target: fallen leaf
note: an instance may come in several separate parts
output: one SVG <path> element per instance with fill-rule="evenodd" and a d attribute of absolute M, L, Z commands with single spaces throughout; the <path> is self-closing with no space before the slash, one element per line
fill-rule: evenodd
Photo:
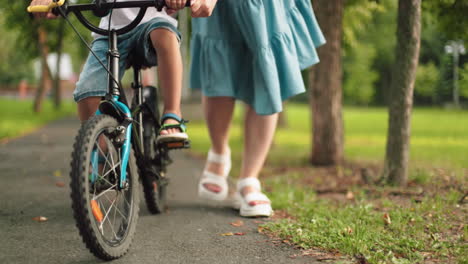
<path fill-rule="evenodd" d="M 237 220 L 235 221 L 230 223 L 230 225 L 237 227 L 243 226 L 244 224 L 245 223 L 241 220 Z"/>
<path fill-rule="evenodd" d="M 46 217 L 42 216 L 39 216 L 32 218 L 34 221 L 41 222 L 46 222 L 48 219 Z"/>
<path fill-rule="evenodd" d="M 352 191 L 348 191 L 346 194 L 346 199 L 349 200 L 353 200 L 354 199 L 354 195 Z"/>
<path fill-rule="evenodd" d="M 303 234 L 303 230 L 301 228 L 297 228 L 299 229 L 296 229 L 296 233 L 300 236 Z"/>
<path fill-rule="evenodd" d="M 58 187 L 64 187 L 65 185 L 65 183 L 60 181 L 59 181 L 54 184 Z"/>
<path fill-rule="evenodd" d="M 257 230 L 259 233 L 263 233 L 264 229 L 263 227 L 259 226 L 257 229 Z"/>
<path fill-rule="evenodd" d="M 62 177 L 62 174 L 60 170 L 55 170 L 54 172 L 54 176 L 57 177 Z"/>
<path fill-rule="evenodd" d="M 242 236 L 246 234 L 245 232 L 237 232 L 233 234 L 237 236 Z"/>
<path fill-rule="evenodd" d="M 258 224 L 263 224 L 264 222 L 265 221 L 255 220 L 254 219 L 253 223 Z"/>
<path fill-rule="evenodd" d="M 384 213 L 383 217 L 384 221 L 384 222 L 386 225 L 390 225 L 391 223 L 391 219 L 389 213 Z"/>
<path fill-rule="evenodd" d="M 231 232 L 229 232 L 221 234 L 221 236 L 231 236 L 235 235 Z"/>

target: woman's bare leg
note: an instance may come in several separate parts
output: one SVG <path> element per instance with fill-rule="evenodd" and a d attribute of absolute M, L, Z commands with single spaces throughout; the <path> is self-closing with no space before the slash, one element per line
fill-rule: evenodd
<path fill-rule="evenodd" d="M 203 96 L 202 100 L 203 102 L 205 119 L 207 123 L 213 151 L 218 154 L 223 155 L 228 151 L 229 145 L 229 131 L 235 105 L 235 100 L 230 97 L 209 97 Z M 218 163 L 206 163 L 206 170 L 218 175 L 223 175 L 224 171 L 223 165 Z M 221 190 L 219 186 L 214 184 L 205 184 L 204 186 L 209 190 L 216 193 L 220 192 Z"/>
<path fill-rule="evenodd" d="M 266 115 L 258 115 L 251 106 L 247 106 L 244 127 L 244 148 L 242 164 L 240 175 L 240 179 L 250 177 L 258 178 L 258 176 L 263 166 L 269 151 L 274 135 L 278 118 L 278 114 Z M 243 196 L 250 192 L 255 191 L 250 187 L 247 186 L 241 191 Z M 255 204 L 265 203 L 260 201 L 257 202 L 253 201 L 250 205 L 257 205 Z"/>

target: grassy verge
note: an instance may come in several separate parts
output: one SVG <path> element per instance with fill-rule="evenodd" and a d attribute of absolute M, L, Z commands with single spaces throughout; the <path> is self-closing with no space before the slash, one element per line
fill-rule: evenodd
<path fill-rule="evenodd" d="M 361 186 L 351 186 L 347 194 L 331 193 L 327 195 L 318 194 L 308 185 L 299 184 L 304 175 L 294 176 L 283 175 L 267 181 L 270 197 L 276 210 L 284 210 L 292 219 L 283 219 L 267 223 L 264 228 L 275 236 L 291 242 L 305 249 L 315 248 L 331 252 L 337 252 L 363 260 L 367 263 L 467 263 L 467 253 L 468 230 L 466 224 L 466 208 L 458 203 L 461 194 L 454 187 L 439 194 L 427 194 L 404 197 L 400 194 L 393 194 L 384 188 L 370 190 Z"/>
<path fill-rule="evenodd" d="M 311 168 L 307 163 L 310 148 L 310 116 L 307 106 L 289 104 L 287 108 L 288 128 L 278 129 L 274 143 L 262 175 L 266 187 L 275 209 L 283 212 L 288 218 L 268 223 L 265 227 L 270 233 L 305 249 L 313 248 L 355 257 L 367 263 L 419 263 L 431 261 L 445 263 L 468 263 L 466 256 L 468 239 L 467 216 L 468 209 L 465 201 L 460 200 L 467 188 L 468 165 L 468 115 L 462 111 L 431 109 L 415 109 L 412 122 L 410 187 L 403 189 L 383 188 L 364 185 L 361 178 L 362 168 L 368 168 L 375 173 L 379 171 L 384 155 L 387 124 L 387 114 L 384 108 L 346 108 L 344 112 L 345 128 L 345 154 L 349 164 L 336 168 Z M 203 158 L 209 147 L 206 127 L 202 121 L 190 123 L 189 131 L 192 141 L 192 150 Z M 234 167 L 231 175 L 237 176 L 241 157 L 242 141 L 241 113 L 237 111 L 232 129 L 230 146 L 233 150 Z"/>
<path fill-rule="evenodd" d="M 48 101 L 44 102 L 42 113 L 33 113 L 33 105 L 32 101 L 28 100 L 21 101 L 17 100 L 0 98 L 0 111 L 2 112 L 2 116 L 0 119 L 0 140 L 4 140 L 10 138 L 18 136 L 33 130 L 42 125 L 46 124 L 46 123 L 56 119 L 74 114 L 76 106 L 73 102 L 63 102 L 62 108 L 58 111 L 54 110 L 52 103 Z"/>

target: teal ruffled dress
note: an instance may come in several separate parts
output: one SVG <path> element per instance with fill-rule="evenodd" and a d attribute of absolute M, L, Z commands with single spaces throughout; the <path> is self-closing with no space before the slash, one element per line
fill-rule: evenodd
<path fill-rule="evenodd" d="M 282 111 L 282 101 L 305 91 L 301 70 L 319 62 L 315 47 L 325 44 L 325 40 L 314 15 L 310 0 L 219 0 L 212 17 L 192 19 L 192 34 L 191 47 L 192 61 L 190 77 L 191 87 L 195 89 L 201 88 L 204 95 L 209 97 L 228 96 L 241 100 L 253 107 L 259 115 L 268 115 Z"/>

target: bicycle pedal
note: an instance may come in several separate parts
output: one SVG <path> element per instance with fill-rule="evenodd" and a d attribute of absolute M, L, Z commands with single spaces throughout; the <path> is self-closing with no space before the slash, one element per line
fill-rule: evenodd
<path fill-rule="evenodd" d="M 183 140 L 185 141 L 181 141 L 171 142 L 172 141 L 165 142 L 161 142 L 160 145 L 170 150 L 179 149 L 186 149 L 190 148 L 190 141 L 188 140 Z"/>

